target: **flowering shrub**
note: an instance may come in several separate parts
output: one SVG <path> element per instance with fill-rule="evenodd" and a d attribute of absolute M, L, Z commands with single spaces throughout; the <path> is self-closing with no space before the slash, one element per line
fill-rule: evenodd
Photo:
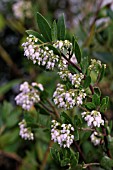
<path fill-rule="evenodd" d="M 88 57 L 84 57 L 81 53 L 81 51 L 76 38 L 74 36 L 70 38 L 66 37 L 66 32 L 65 23 L 63 15 L 59 18 L 57 24 L 55 20 L 51 27 L 44 17 L 39 13 L 37 13 L 37 21 L 40 31 L 40 33 L 30 30 L 27 31 L 28 35 L 26 42 L 22 44 L 24 51 L 24 55 L 29 59 L 35 64 L 46 70 L 52 71 L 54 70 L 59 76 L 59 82 L 57 85 L 56 89 L 53 93 L 52 102 L 49 98 L 49 94 L 44 89 L 42 84 L 32 83 L 30 85 L 26 82 L 20 85 L 20 89 L 21 93 L 15 97 L 17 105 L 20 105 L 23 109 L 28 111 L 24 116 L 24 120 L 19 123 L 20 129 L 20 135 L 23 139 L 27 140 L 36 140 L 35 131 L 36 128 L 43 127 L 38 124 L 38 120 L 30 119 L 26 119 L 26 115 L 30 115 L 30 110 L 35 109 L 39 114 L 43 113 L 47 113 L 49 120 L 49 124 L 47 125 L 47 129 L 51 137 L 52 143 L 51 148 L 48 148 L 48 151 L 50 151 L 53 158 L 60 166 L 66 169 L 75 169 L 80 170 L 84 168 L 91 169 L 91 166 L 94 166 L 97 170 L 97 166 L 108 170 L 113 167 L 112 152 L 110 152 L 110 147 L 113 140 L 111 134 L 111 129 L 110 122 L 106 119 L 105 114 L 109 103 L 109 99 L 107 96 L 102 98 L 100 90 L 97 86 L 102 79 L 103 78 L 106 65 L 101 63 L 101 61 L 93 59 L 90 61 Z M 101 148 L 101 157 L 98 161 L 94 158 L 93 162 L 88 163 L 86 158 L 85 160 L 84 152 L 81 147 L 81 143 L 85 141 L 85 137 L 82 137 L 82 131 L 89 131 L 89 138 L 87 138 L 88 142 L 90 139 L 90 144 Z M 92 72 L 95 72 L 96 76 L 95 81 L 92 77 Z M 78 109 L 76 112 L 76 107 Z"/>

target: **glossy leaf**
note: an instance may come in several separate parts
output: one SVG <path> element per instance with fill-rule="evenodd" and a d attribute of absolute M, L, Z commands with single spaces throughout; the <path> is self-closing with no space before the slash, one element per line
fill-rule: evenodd
<path fill-rule="evenodd" d="M 91 77 L 89 76 L 87 76 L 84 81 L 84 88 L 86 88 L 90 85 L 91 81 Z"/>
<path fill-rule="evenodd" d="M 73 47 L 73 51 L 75 54 L 76 58 L 79 64 L 81 61 L 81 53 L 80 48 L 74 36 L 72 40 Z"/>
<path fill-rule="evenodd" d="M 55 19 L 54 21 L 51 29 L 51 33 L 52 41 L 56 41 L 57 39 L 57 25 Z"/>
<path fill-rule="evenodd" d="M 57 27 L 57 32 L 58 40 L 65 40 L 65 36 L 66 32 L 65 24 L 64 15 L 62 15 L 58 18 Z"/>
<path fill-rule="evenodd" d="M 87 69 L 89 65 L 89 58 L 90 57 L 86 56 L 81 58 L 81 62 L 80 65 L 83 73 L 86 74 Z"/>
<path fill-rule="evenodd" d="M 95 86 L 94 91 L 98 96 L 101 96 L 101 92 L 99 88 L 97 86 L 96 88 Z"/>
<path fill-rule="evenodd" d="M 71 123 L 72 125 L 72 121 L 70 117 L 64 112 L 63 112 L 60 114 L 61 118 L 62 120 L 63 118 L 63 122 L 66 123 Z"/>
<path fill-rule="evenodd" d="M 104 76 L 105 72 L 105 69 L 103 64 L 102 67 L 100 71 L 100 75 L 99 82 L 101 81 Z"/>
<path fill-rule="evenodd" d="M 79 140 L 79 134 L 78 130 L 75 129 L 74 132 L 74 139 L 75 141 Z"/>
<path fill-rule="evenodd" d="M 26 33 L 29 35 L 33 35 L 34 36 L 40 40 L 40 42 L 46 42 L 46 40 L 42 35 L 35 31 L 31 30 L 26 30 Z"/>
<path fill-rule="evenodd" d="M 101 166 L 107 170 L 111 170 L 111 169 L 113 166 L 113 160 L 107 156 L 105 156 L 101 159 L 101 163 L 100 161 Z"/>
<path fill-rule="evenodd" d="M 96 94 L 94 94 L 92 98 L 92 102 L 97 106 L 101 105 L 100 104 L 100 97 Z"/>
<path fill-rule="evenodd" d="M 91 102 L 90 102 L 86 103 L 87 110 L 88 109 L 90 109 L 91 110 L 96 108 L 95 104 Z"/>
<path fill-rule="evenodd" d="M 47 20 L 38 12 L 37 13 L 37 21 L 39 29 L 42 34 L 47 41 L 51 42 L 51 28 Z"/>

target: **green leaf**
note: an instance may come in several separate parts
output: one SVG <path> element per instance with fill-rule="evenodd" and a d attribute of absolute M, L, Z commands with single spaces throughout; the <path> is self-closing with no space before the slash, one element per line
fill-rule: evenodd
<path fill-rule="evenodd" d="M 101 112 L 105 112 L 107 109 L 109 102 L 109 97 L 107 96 L 103 98 L 101 104 L 100 110 Z"/>
<path fill-rule="evenodd" d="M 64 112 L 63 111 L 60 115 L 61 119 L 63 118 L 63 123 L 71 123 L 72 125 L 72 121 L 70 117 Z"/>
<path fill-rule="evenodd" d="M 40 31 L 44 37 L 47 41 L 51 42 L 51 28 L 49 24 L 45 18 L 38 12 L 37 13 L 37 20 L 38 26 L 40 30 Z"/>
<path fill-rule="evenodd" d="M 49 115 L 49 112 L 40 105 L 37 103 L 36 102 L 35 107 L 39 112 L 40 114 L 45 115 Z"/>
<path fill-rule="evenodd" d="M 109 17 L 113 20 L 113 11 L 109 8 L 108 7 L 107 13 Z"/>
<path fill-rule="evenodd" d="M 100 161 L 101 166 L 107 170 L 111 170 L 111 169 L 113 166 L 113 160 L 107 156 L 105 156 L 101 159 L 101 163 Z"/>
<path fill-rule="evenodd" d="M 106 103 L 108 106 L 109 102 L 109 96 L 104 97 L 106 98 Z"/>
<path fill-rule="evenodd" d="M 61 160 L 61 167 L 63 167 L 69 164 L 70 163 L 70 159 L 68 158 L 63 159 L 65 160 Z"/>
<path fill-rule="evenodd" d="M 86 74 L 87 69 L 89 65 L 89 57 L 87 56 L 83 57 L 82 56 L 80 66 L 82 70 L 83 73 Z"/>
<path fill-rule="evenodd" d="M 104 76 L 105 72 L 105 68 L 103 64 L 102 67 L 100 71 L 100 75 L 99 82 L 101 81 Z"/>
<path fill-rule="evenodd" d="M 59 164 L 60 160 L 60 154 L 58 150 L 53 148 L 50 148 L 50 153 L 54 160 Z"/>
<path fill-rule="evenodd" d="M 79 140 L 79 134 L 78 130 L 75 129 L 74 132 L 74 139 L 75 141 Z"/>
<path fill-rule="evenodd" d="M 6 121 L 6 125 L 9 129 L 10 128 L 18 124 L 19 115 L 21 112 L 17 110 L 15 112 L 13 111 L 9 114 L 11 115 L 7 117 Z"/>
<path fill-rule="evenodd" d="M 66 32 L 65 24 L 64 15 L 62 15 L 58 18 L 57 27 L 57 32 L 58 40 L 65 40 L 65 36 Z"/>
<path fill-rule="evenodd" d="M 75 74 L 77 70 L 76 69 L 76 68 L 71 65 L 68 65 L 68 68 L 70 72 L 74 74 L 74 72 Z"/>
<path fill-rule="evenodd" d="M 101 102 L 101 106 L 102 105 L 106 104 L 106 98 L 103 98 Z"/>
<path fill-rule="evenodd" d="M 103 104 L 100 108 L 100 112 L 104 113 L 107 109 L 107 104 Z"/>
<path fill-rule="evenodd" d="M 74 167 L 74 170 L 77 164 L 78 164 L 79 154 L 78 152 L 73 152 L 75 151 L 69 150 L 71 151 L 70 156 L 71 154 L 70 158 L 72 170 Z"/>
<path fill-rule="evenodd" d="M 89 102 L 85 104 L 88 110 L 89 108 L 91 110 L 96 108 L 95 104 L 91 102 Z"/>
<path fill-rule="evenodd" d="M 106 104 L 108 105 L 109 103 L 109 97 L 107 96 L 103 98 L 101 104 L 101 105 Z"/>
<path fill-rule="evenodd" d="M 81 52 L 78 44 L 74 36 L 72 40 L 73 47 L 73 51 L 75 54 L 76 58 L 79 64 L 81 61 Z"/>
<path fill-rule="evenodd" d="M 91 77 L 89 76 L 87 76 L 84 81 L 84 88 L 86 88 L 90 85 L 91 81 Z"/>
<path fill-rule="evenodd" d="M 101 96 L 101 92 L 99 88 L 97 86 L 96 88 L 95 86 L 94 91 L 98 96 Z"/>
<path fill-rule="evenodd" d="M 96 94 L 94 94 L 92 98 L 92 102 L 97 106 L 101 105 L 100 104 L 100 97 Z"/>
<path fill-rule="evenodd" d="M 77 115 L 75 115 L 74 118 L 74 123 L 75 127 L 78 127 L 82 125 L 82 119 Z"/>
<path fill-rule="evenodd" d="M 73 169 L 71 170 L 76 170 L 74 169 L 79 170 L 83 170 L 82 165 L 78 165 Z"/>
<path fill-rule="evenodd" d="M 48 42 L 46 40 L 42 35 L 35 31 L 31 30 L 26 30 L 26 32 L 28 35 L 32 35 L 39 39 L 41 43 L 42 42 Z"/>
<path fill-rule="evenodd" d="M 54 21 L 51 29 L 51 33 L 52 41 L 56 41 L 57 39 L 57 25 L 55 19 Z"/>

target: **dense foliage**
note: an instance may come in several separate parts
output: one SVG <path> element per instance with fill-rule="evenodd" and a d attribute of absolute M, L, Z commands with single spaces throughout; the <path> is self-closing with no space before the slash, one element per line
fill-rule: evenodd
<path fill-rule="evenodd" d="M 36 22 L 38 25 L 38 31 L 36 31 L 34 22 L 31 27 L 29 23 L 33 22 L 33 14 L 31 11 L 32 3 L 28 0 L 25 7 L 24 0 L 14 4 L 12 9 L 16 18 L 12 23 L 3 10 L 1 16 L 1 37 L 4 38 L 4 33 L 8 28 L 4 31 L 5 24 L 9 23 L 9 27 L 14 31 L 13 35 L 19 39 L 14 39 L 7 45 L 6 40 L 0 46 L 3 65 L 5 60 L 9 67 L 5 69 L 5 73 L 2 72 L 0 76 L 5 75 L 1 80 L 1 85 L 4 81 L 7 82 L 0 87 L 0 99 L 2 102 L 0 106 L 0 168 L 24 170 L 29 169 L 35 170 L 38 169 L 42 170 L 45 169 L 75 169 L 80 170 L 85 168 L 90 170 L 95 169 L 111 170 L 113 167 L 113 159 L 112 108 L 112 60 L 112 32 L 113 22 L 112 24 L 113 14 L 111 4 L 102 6 L 102 1 L 96 4 L 98 10 L 94 13 L 93 5 L 89 3 L 93 12 L 88 15 L 84 12 L 88 19 L 82 19 L 83 25 L 80 21 L 73 25 L 71 30 L 67 30 L 66 25 L 69 29 L 67 14 L 65 13 L 66 21 L 62 13 L 55 21 L 49 13 L 46 18 L 38 12 L 36 14 Z M 15 49 L 10 50 L 11 42 L 17 52 L 17 56 L 20 55 L 20 58 L 11 58 L 10 55 L 15 56 Z M 27 38 L 23 36 L 24 31 L 29 28 L 33 30 L 27 30 Z M 95 15 L 91 23 L 88 28 L 88 21 Z M 49 7 L 52 15 L 51 7 L 51 1 L 49 1 Z M 76 35 L 72 33 L 76 27 Z M 14 40 L 17 44 L 18 48 L 15 47 Z M 9 54 L 4 50 L 8 48 Z M 99 18 L 104 20 L 99 23 Z M 34 6 L 33 11 L 38 10 Z M 12 2 L 9 2 L 9 8 Z M 21 46 L 19 49 L 18 42 Z M 9 71 L 14 74 L 9 74 Z M 56 1 L 58 6 L 58 1 Z"/>

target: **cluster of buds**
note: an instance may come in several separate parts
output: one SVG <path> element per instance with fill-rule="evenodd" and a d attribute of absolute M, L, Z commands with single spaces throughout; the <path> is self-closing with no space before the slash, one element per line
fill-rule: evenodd
<path fill-rule="evenodd" d="M 91 63 L 88 68 L 91 72 L 93 70 L 96 71 L 98 73 L 100 68 L 102 68 L 102 64 L 103 65 L 100 60 L 92 59 L 91 58 Z M 104 64 L 104 68 L 106 68 L 106 64 Z"/>
<path fill-rule="evenodd" d="M 69 73 L 68 76 L 69 80 L 71 81 L 72 85 L 74 85 L 75 88 L 79 88 L 80 85 L 82 80 L 84 77 L 85 76 L 81 73 L 77 74 L 73 74 Z"/>
<path fill-rule="evenodd" d="M 78 91 L 77 89 L 71 89 L 67 91 L 66 90 L 66 86 L 62 84 L 58 83 L 60 84 L 57 84 L 57 86 L 56 90 L 53 95 L 53 99 L 55 104 L 60 108 L 68 109 L 72 109 L 75 105 L 79 105 L 83 104 L 83 98 L 87 97 L 86 96 L 86 94 L 83 89 Z"/>
<path fill-rule="evenodd" d="M 61 40 L 56 42 L 53 44 L 53 46 L 63 52 L 63 51 L 68 50 L 66 51 L 71 51 L 72 47 L 72 43 L 69 41 L 68 40 L 64 40 L 64 41 Z"/>
<path fill-rule="evenodd" d="M 95 110 L 94 110 L 90 112 L 84 112 L 83 111 L 82 116 L 87 123 L 88 126 L 92 128 L 95 127 L 100 127 L 100 125 L 104 125 L 104 121 L 101 116 L 100 112 L 99 112 Z"/>
<path fill-rule="evenodd" d="M 91 141 L 94 145 L 95 146 L 99 145 L 100 144 L 102 139 L 101 140 L 102 135 L 95 131 L 91 134 L 90 139 L 91 137 Z"/>
<path fill-rule="evenodd" d="M 83 104 L 83 99 L 85 99 L 86 95 L 85 90 L 83 89 L 81 90 L 79 90 L 78 96 L 76 98 L 76 105 L 78 106 Z"/>
<path fill-rule="evenodd" d="M 66 80 L 68 76 L 69 72 L 70 73 L 68 69 L 68 63 L 62 56 L 61 58 L 58 65 L 59 72 L 58 73 L 60 77 L 64 80 Z"/>
<path fill-rule="evenodd" d="M 19 134 L 21 137 L 22 138 L 26 140 L 34 140 L 34 136 L 32 132 L 31 133 L 31 128 L 26 126 L 28 125 L 27 124 L 25 120 L 23 119 L 19 124 L 20 129 L 20 133 Z"/>
<path fill-rule="evenodd" d="M 34 82 L 30 85 L 29 86 L 28 82 L 24 82 L 24 83 L 20 85 L 20 91 L 21 91 L 15 98 L 16 104 L 20 106 L 25 110 L 28 110 L 29 111 L 34 104 L 40 101 L 40 91 L 43 91 L 44 89 L 42 85 L 43 84 L 38 84 L 35 82 Z"/>
<path fill-rule="evenodd" d="M 51 130 L 51 140 L 53 140 L 53 141 L 58 143 L 60 146 L 61 147 L 65 147 L 63 148 L 67 147 L 69 148 L 71 144 L 72 144 L 74 139 L 74 135 L 72 135 L 72 133 L 74 130 L 73 126 L 70 124 L 62 124 L 62 125 L 58 122 L 55 120 L 52 121 Z"/>
<path fill-rule="evenodd" d="M 32 60 L 35 65 L 36 62 L 39 66 L 43 66 L 47 69 L 52 70 L 55 66 L 57 62 L 58 64 L 59 58 L 59 56 L 54 54 L 53 50 L 51 50 L 46 46 L 42 45 L 44 44 L 40 44 L 36 43 L 38 42 L 38 39 L 32 35 L 29 35 L 29 37 L 27 37 L 27 42 L 23 43 L 22 45 L 24 48 L 24 55 L 27 56 L 28 59 Z"/>

